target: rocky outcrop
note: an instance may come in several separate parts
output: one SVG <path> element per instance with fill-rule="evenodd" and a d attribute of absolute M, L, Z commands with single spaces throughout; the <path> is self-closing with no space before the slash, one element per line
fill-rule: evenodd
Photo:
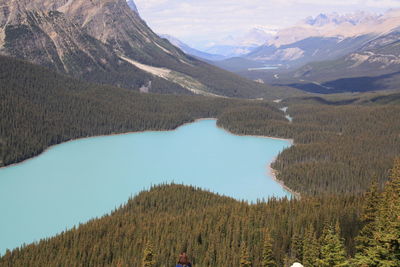
<path fill-rule="evenodd" d="M 132 11 L 126 0 L 8 0 L 0 0 L 0 54 L 12 56 L 55 69 L 60 72 L 93 82 L 109 84 L 137 90 L 152 81 L 152 92 L 175 93 L 193 93 L 187 88 L 187 82 L 195 81 L 203 88 L 207 88 L 211 94 L 240 97 L 259 97 L 264 95 L 267 88 L 211 66 L 185 54 L 166 40 L 161 38 L 152 31 L 141 18 L 137 12 Z M 175 72 L 179 77 L 190 77 L 190 81 L 173 81 L 156 76 L 137 67 L 122 58 L 128 59 L 150 66 L 168 69 Z"/>

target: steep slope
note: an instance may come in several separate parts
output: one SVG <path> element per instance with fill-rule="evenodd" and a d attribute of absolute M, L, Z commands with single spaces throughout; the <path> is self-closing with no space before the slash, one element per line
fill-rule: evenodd
<path fill-rule="evenodd" d="M 0 56 L 0 109 L 2 116 L 0 123 L 0 166 L 16 163 L 39 154 L 48 147 L 68 140 L 84 137 L 134 131 L 172 129 L 184 123 L 203 117 L 217 117 L 225 110 L 243 106 L 262 107 L 274 117 L 285 121 L 283 114 L 280 110 L 263 101 L 209 97 L 176 95 L 143 94 L 122 88 L 100 85 L 79 81 L 66 75 L 59 74 L 46 68 L 12 58 Z"/>
<path fill-rule="evenodd" d="M 315 61 L 337 59 L 359 49 L 366 43 L 374 39 L 382 34 L 386 34 L 392 31 L 400 25 L 400 15 L 398 10 L 393 10 L 383 15 L 378 15 L 362 12 L 340 15 L 336 13 L 330 14 L 321 14 L 315 17 L 309 17 L 293 27 L 286 28 L 278 31 L 274 38 L 248 55 L 248 59 L 260 61 L 269 64 L 282 64 L 288 67 L 300 67 L 300 65 Z"/>
<path fill-rule="evenodd" d="M 0 37 L 0 53 L 27 60 L 79 78 L 98 83 L 111 84 L 133 89 L 137 89 L 151 80 L 154 92 L 175 93 L 190 93 L 181 86 L 158 78 L 144 72 L 119 58 L 115 53 L 112 48 L 89 35 L 61 12 L 51 10 L 58 6 L 46 2 L 37 1 L 33 3 L 29 1 L 16 1 L 6 2 L 1 3 L 3 11 L 0 15 Z M 46 11 L 48 6 L 50 11 Z"/>
<path fill-rule="evenodd" d="M 291 44 L 284 45 L 277 47 L 274 45 L 267 44 L 257 49 L 245 57 L 248 59 L 261 62 L 266 64 L 285 65 L 285 68 L 290 68 L 299 67 L 304 64 L 315 61 L 319 61 L 322 57 L 326 60 L 338 58 L 356 50 L 372 38 L 370 35 L 365 35 L 350 38 L 336 37 L 310 37 Z"/>
<path fill-rule="evenodd" d="M 221 60 L 225 59 L 225 57 L 221 55 L 214 54 L 210 54 L 193 48 L 178 39 L 177 38 L 170 35 L 164 34 L 160 34 L 160 37 L 166 39 L 172 44 L 180 49 L 188 55 L 194 56 L 194 57 L 205 60 L 210 61 L 214 61 Z"/>
<path fill-rule="evenodd" d="M 399 85 L 400 79 L 400 31 L 396 30 L 388 34 L 382 35 L 367 43 L 359 50 L 334 61 L 327 61 L 312 63 L 304 66 L 286 77 L 287 80 L 296 81 L 298 82 L 292 85 L 311 92 L 330 93 L 328 92 L 365 91 L 393 89 L 400 89 Z M 309 84 L 310 81 L 314 82 L 314 86 Z"/>
<path fill-rule="evenodd" d="M 115 85 L 138 90 L 152 81 L 150 91 L 154 92 L 181 93 L 192 93 L 184 83 L 164 79 L 130 62 L 135 61 L 148 66 L 163 68 L 179 73 L 184 77 L 189 76 L 209 92 L 216 95 L 235 97 L 268 97 L 271 93 L 270 88 L 253 82 L 214 67 L 188 56 L 165 40 L 158 37 L 145 23 L 136 12 L 132 11 L 125 0 L 94 0 L 90 1 L 76 0 L 51 1 L 47 0 L 30 1 L 26 0 L 0 0 L 0 53 L 28 60 L 86 80 Z M 279 93 L 276 89 L 271 95 Z"/>
<path fill-rule="evenodd" d="M 133 0 L 126 0 L 128 5 L 132 11 L 136 12 L 134 13 L 139 13 L 136 5 Z"/>

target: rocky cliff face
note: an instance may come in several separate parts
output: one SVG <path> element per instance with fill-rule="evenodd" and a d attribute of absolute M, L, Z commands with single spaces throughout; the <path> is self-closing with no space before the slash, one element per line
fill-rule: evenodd
<path fill-rule="evenodd" d="M 0 29 L 2 38 L 0 42 L 0 53 L 25 59 L 38 64 L 53 68 L 61 72 L 67 73 L 79 76 L 84 76 L 91 72 L 112 70 L 117 68 L 119 64 L 119 60 L 112 48 L 92 37 L 73 20 L 57 9 L 69 5 L 71 1 L 39 1 L 34 1 L 14 0 L 10 2 L 6 0 L 1 3 L 3 9 L 0 13 Z"/>
<path fill-rule="evenodd" d="M 194 93 L 241 97 L 261 97 L 267 93 L 267 86 L 262 86 L 211 66 L 186 55 L 166 40 L 159 37 L 152 31 L 140 17 L 138 13 L 133 11 L 126 0 L 0 0 L 0 54 L 16 57 L 55 69 L 63 73 L 94 82 L 111 84 L 137 90 L 152 81 L 152 92 L 175 93 Z M 160 75 L 166 72 L 170 75 Z"/>

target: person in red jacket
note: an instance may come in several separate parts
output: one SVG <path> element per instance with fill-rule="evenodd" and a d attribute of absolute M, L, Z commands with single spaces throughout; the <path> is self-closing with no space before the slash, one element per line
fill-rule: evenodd
<path fill-rule="evenodd" d="M 192 265 L 186 253 L 187 252 L 183 252 L 179 255 L 179 259 L 176 267 L 192 267 Z"/>

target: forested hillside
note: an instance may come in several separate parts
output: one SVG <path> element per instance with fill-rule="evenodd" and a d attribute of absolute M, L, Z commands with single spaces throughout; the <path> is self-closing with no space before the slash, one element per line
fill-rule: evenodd
<path fill-rule="evenodd" d="M 74 138 L 134 131 L 155 130 L 169 130 L 198 118 L 215 117 L 228 107 L 235 107 L 243 105 L 255 105 L 267 110 L 276 117 L 284 120 L 282 112 L 263 101 L 237 100 L 230 100 L 223 98 L 210 98 L 197 96 L 188 96 L 141 94 L 125 89 L 103 86 L 82 82 L 56 73 L 44 68 L 6 57 L 0 57 L 0 112 L 3 116 L 0 122 L 0 138 L 3 150 L 1 161 L 6 165 L 18 162 L 36 155 L 51 145 L 57 144 Z"/>
<path fill-rule="evenodd" d="M 325 222 L 334 222 L 336 218 L 343 217 L 344 225 L 357 225 L 356 213 L 362 202 L 357 198 L 349 198 L 342 200 L 337 198 L 325 199 L 277 200 L 250 206 L 225 197 L 220 197 L 210 193 L 183 186 L 158 186 L 149 192 L 145 192 L 129 201 L 127 205 L 118 210 L 111 215 L 84 225 L 77 230 L 69 231 L 38 245 L 31 245 L 22 250 L 15 250 L 12 254 L 8 252 L 0 263 L 1 266 L 44 266 L 48 265 L 75 266 L 116 266 L 119 261 L 123 262 L 123 266 L 139 266 L 145 244 L 149 241 L 154 244 L 157 257 L 158 266 L 173 267 L 178 254 L 183 250 L 187 250 L 192 256 L 196 266 L 214 266 L 225 267 L 239 266 L 241 244 L 245 242 L 251 252 L 251 257 L 254 261 L 254 266 L 259 266 L 262 253 L 264 231 L 268 229 L 274 238 L 274 258 L 282 262 L 291 243 L 292 235 L 303 236 L 303 225 L 312 225 L 319 234 Z M 357 228 L 343 229 L 349 240 L 355 237 Z M 348 244 L 349 251 L 354 251 L 354 244 Z"/>
<path fill-rule="evenodd" d="M 286 120 L 275 104 L 262 101 L 240 100 L 206 97 L 141 94 L 120 88 L 100 86 L 83 82 L 51 72 L 46 69 L 8 58 L 2 57 L 0 61 L 0 102 L 1 114 L 7 114 L 0 122 L 0 136 L 2 147 L 2 162 L 6 165 L 18 162 L 36 155 L 48 147 L 75 138 L 133 131 L 173 129 L 182 124 L 198 118 L 209 117 L 218 117 L 218 125 L 234 133 L 281 137 L 294 139 L 296 145 L 281 154 L 273 167 L 279 171 L 278 177 L 285 182 L 287 186 L 303 194 L 316 195 L 327 193 L 358 193 L 366 190 L 373 177 L 381 177 L 380 182 L 382 184 L 394 157 L 400 154 L 400 127 L 399 106 L 395 104 L 341 105 L 310 103 L 300 100 L 284 103 L 290 106 L 288 112 L 295 118 L 292 123 Z M 395 96 L 383 96 L 383 99 L 395 99 Z"/>
<path fill-rule="evenodd" d="M 242 134 L 276 136 L 294 139 L 296 145 L 286 150 L 280 154 L 273 166 L 278 172 L 278 178 L 285 182 L 285 184 L 294 190 L 309 195 L 359 193 L 366 190 L 374 177 L 379 178 L 379 183 L 383 184 L 394 157 L 400 155 L 400 115 L 400 105 L 363 105 L 359 104 L 349 105 L 338 105 L 314 103 L 304 104 L 300 102 L 282 103 L 289 105 L 288 113 L 294 118 L 292 123 L 272 118 L 270 113 L 266 110 L 253 107 L 240 108 L 228 111 L 218 117 L 218 124 L 232 132 Z M 396 96 L 385 96 L 384 98 L 393 100 Z"/>
<path fill-rule="evenodd" d="M 275 199 L 250 205 L 193 188 L 176 185 L 155 187 L 149 192 L 145 192 L 132 199 L 125 205 L 108 216 L 93 221 L 53 238 L 6 253 L 0 260 L 0 266 L 173 266 L 176 262 L 177 256 L 183 249 L 192 255 L 193 262 L 197 267 L 214 266 L 224 267 L 241 266 L 288 266 L 296 261 L 303 262 L 305 267 L 325 266 L 400 266 L 399 246 L 400 212 L 400 160 L 398 160 L 390 175 L 391 179 L 382 192 L 374 184 L 367 194 L 361 196 L 312 198 L 305 197 L 301 200 Z M 146 260 L 148 265 L 142 264 L 142 254 L 146 247 L 146 253 L 156 256 Z M 149 253 L 149 244 L 153 244 L 153 252 Z M 246 261 L 249 265 L 239 265 Z"/>
<path fill-rule="evenodd" d="M 220 126 L 234 133 L 274 136 L 294 139 L 296 145 L 280 154 L 273 167 L 278 170 L 278 178 L 292 189 L 301 193 L 301 200 L 272 199 L 267 202 L 251 205 L 191 188 L 176 185 L 156 187 L 130 200 L 127 205 L 110 215 L 43 242 L 10 252 L 0 259 L 0 266 L 141 266 L 142 253 L 147 243 L 153 243 L 157 266 L 172 266 L 179 251 L 187 248 L 197 266 L 238 266 L 240 259 L 251 261 L 256 267 L 265 259 L 273 260 L 280 267 L 298 260 L 309 266 L 352 266 L 380 266 L 381 260 L 398 267 L 399 178 L 398 163 L 392 175 L 393 181 L 380 193 L 388 178 L 394 158 L 400 155 L 400 109 L 396 95 L 375 95 L 367 101 L 316 100 L 292 99 L 279 104 L 262 101 L 193 96 L 142 94 L 121 88 L 91 84 L 52 72 L 47 69 L 5 57 L 0 57 L 0 125 L 1 155 L 3 164 L 15 163 L 36 155 L 49 146 L 75 138 L 132 131 L 173 129 L 185 122 L 204 117 L 216 117 Z M 278 108 L 287 105 L 294 122 L 289 122 Z M 367 195 L 363 194 L 375 179 L 379 183 Z M 333 264 L 327 259 L 335 257 Z M 355 239 L 361 229 L 360 237 Z"/>

